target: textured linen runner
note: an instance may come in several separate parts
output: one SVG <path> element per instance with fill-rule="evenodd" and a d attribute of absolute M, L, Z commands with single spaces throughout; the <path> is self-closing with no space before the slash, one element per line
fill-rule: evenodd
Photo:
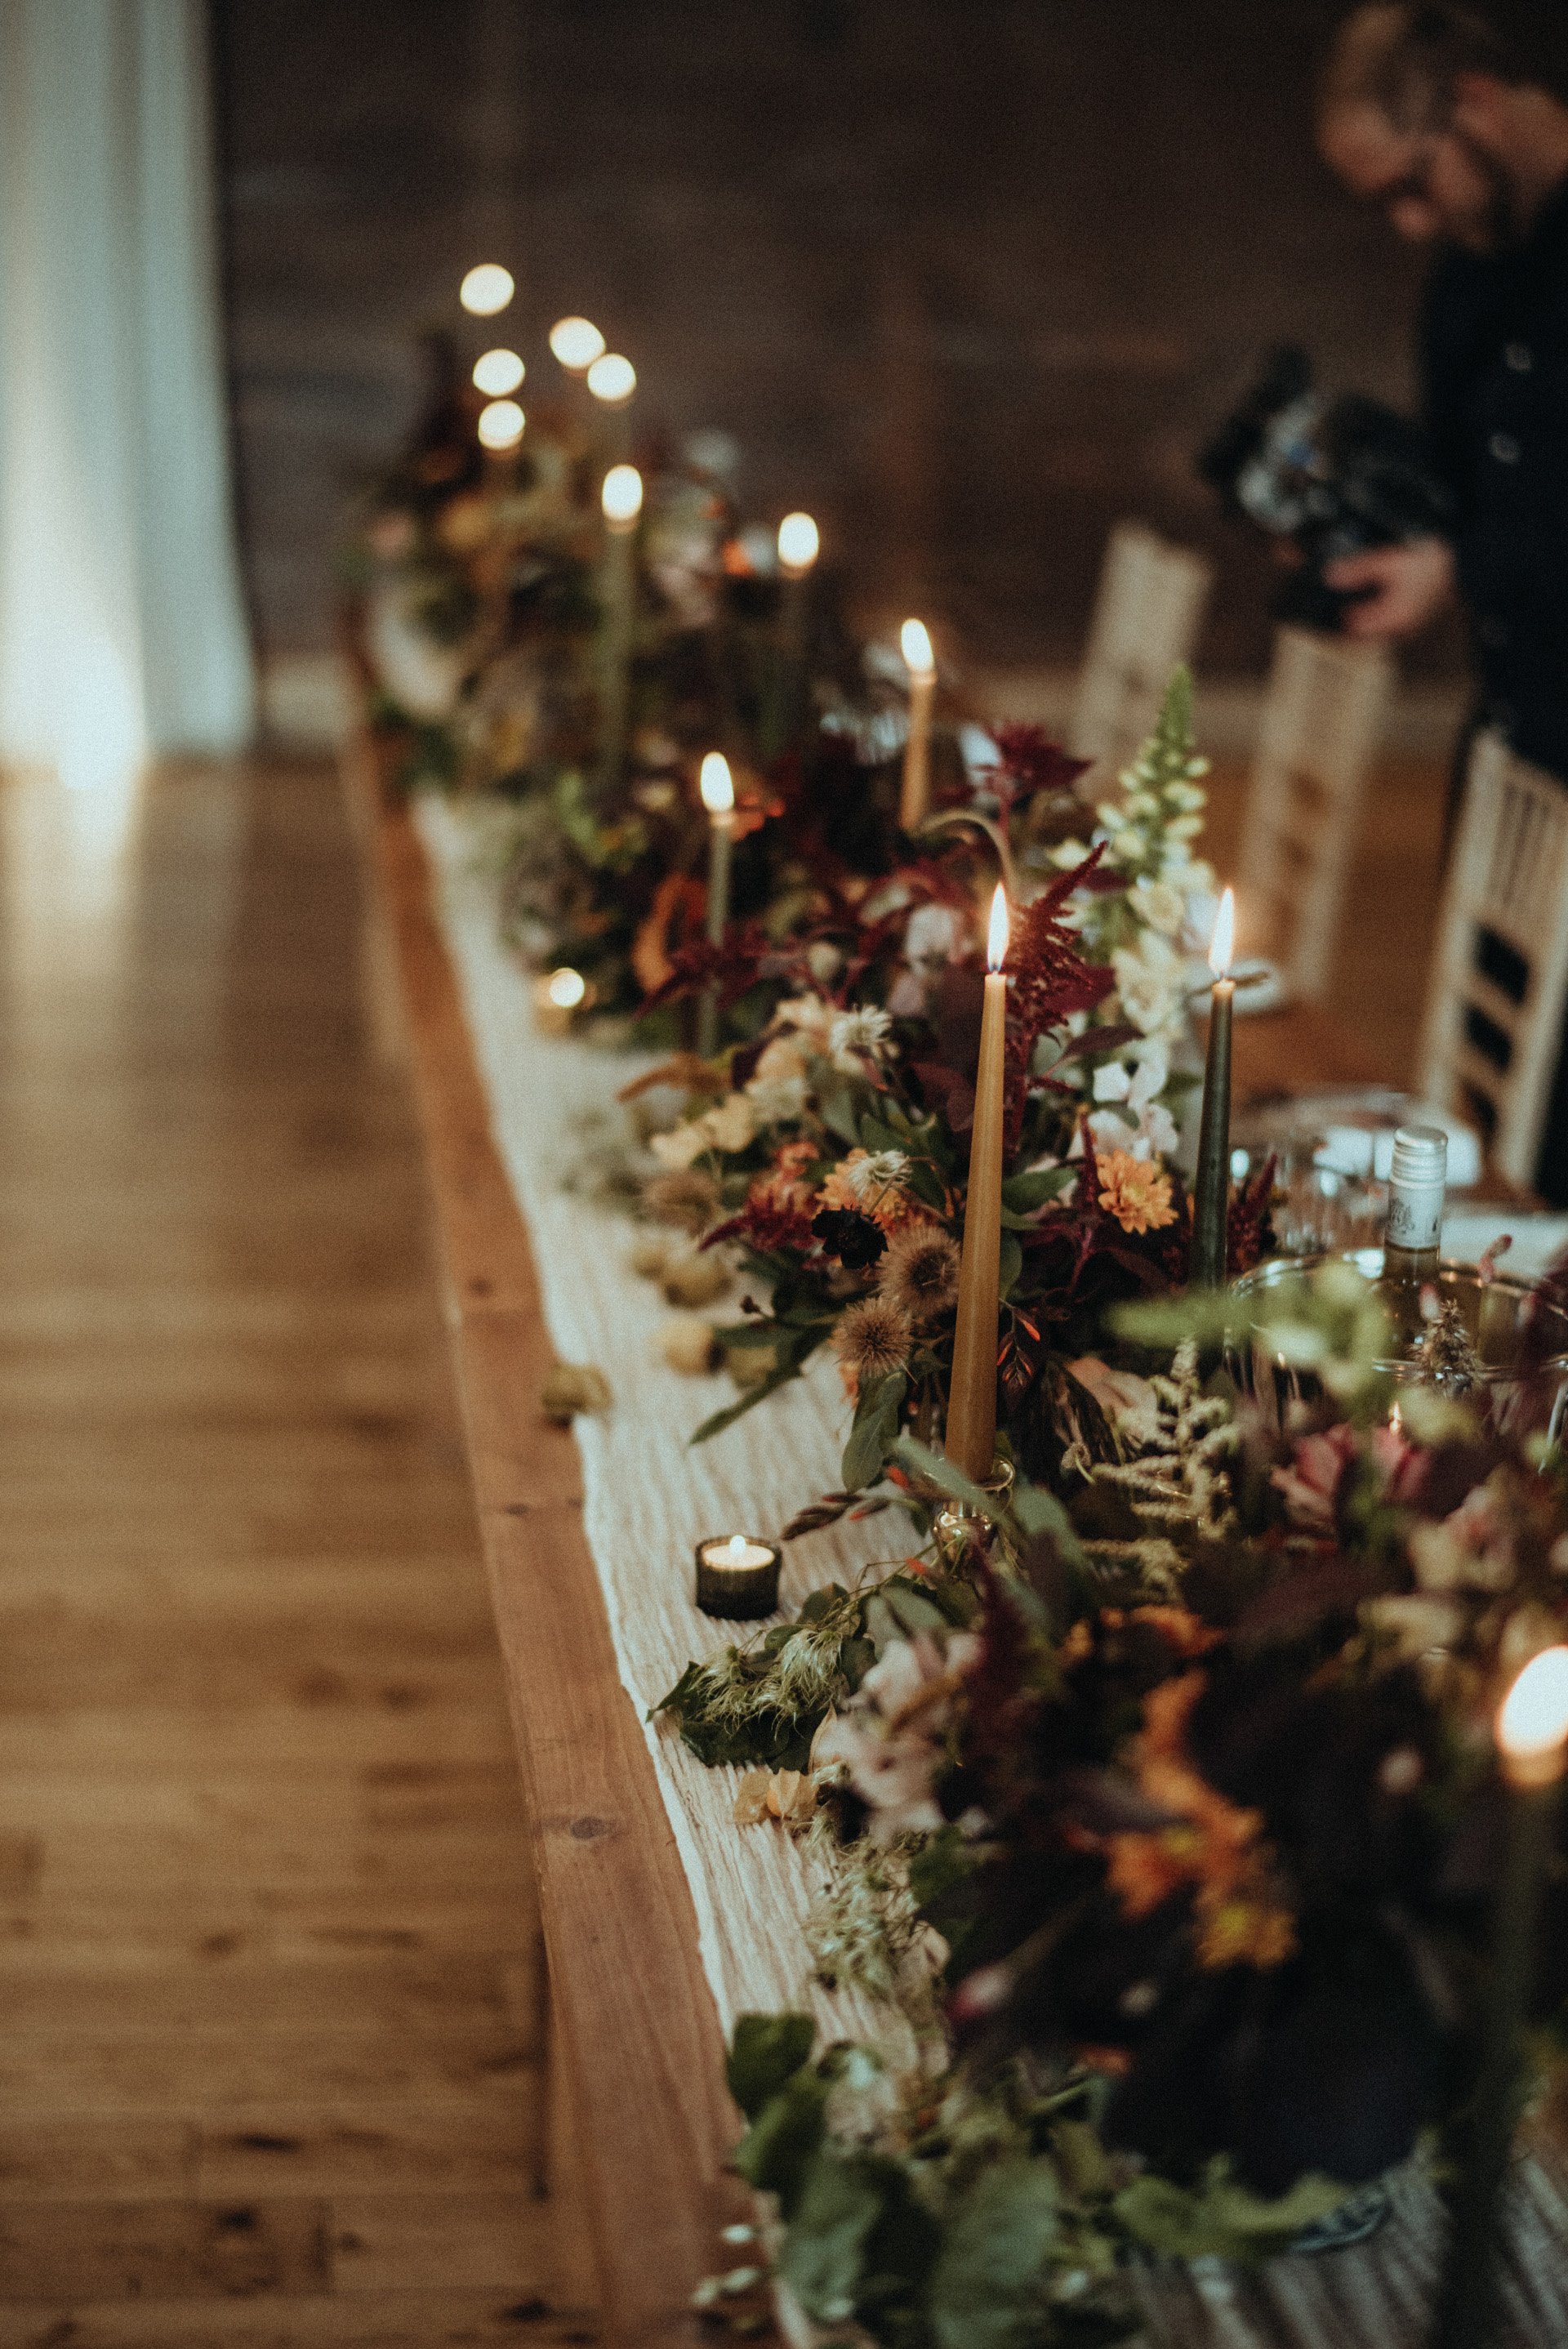
<path fill-rule="evenodd" d="M 799 1506 L 836 1485 L 848 1415 L 835 1365 L 826 1358 L 717 1439 L 692 1450 L 691 1429 L 735 1392 L 726 1379 L 681 1377 L 659 1360 L 657 1336 L 668 1312 L 655 1288 L 628 1271 L 629 1226 L 566 1185 L 585 1158 L 584 1122 L 614 1109 L 615 1092 L 648 1061 L 536 1030 L 528 978 L 500 941 L 483 821 L 458 805 L 425 798 L 415 817 L 430 861 L 437 915 L 459 982 L 498 1148 L 528 1228 L 550 1337 L 562 1361 L 597 1365 L 612 1382 L 613 1408 L 575 1422 L 583 1464 L 585 1534 L 602 1587 L 622 1682 L 639 1715 L 695 1902 L 701 1961 L 727 2035 L 739 2013 L 793 2006 L 813 2012 L 826 2035 L 888 2040 L 888 2012 L 855 1992 L 828 1993 L 813 1983 L 800 1924 L 819 1885 L 799 1846 L 773 1823 L 738 1830 L 731 1813 L 739 1771 L 699 1764 L 665 1725 L 645 1719 L 686 1666 L 747 1630 L 716 1624 L 693 1603 L 693 1549 L 697 1540 L 738 1531 L 771 1538 Z M 1437 2197 L 1417 2173 L 1392 2181 L 1393 2215 L 1367 2244 L 1328 2254 L 1292 2255 L 1251 2272 L 1212 2261 L 1149 2263 L 1137 2276 L 1150 2342 L 1164 2349 L 1419 2349 L 1439 2253 Z M 1556 2161 L 1522 2164 L 1513 2187 L 1506 2292 L 1520 2342 L 1568 2349 L 1568 2203 Z M 862 1563 L 898 1553 L 903 1518 L 891 1511 L 860 1527 L 833 1530 L 786 1549 L 781 1604 L 791 1611 L 817 1584 L 849 1579 Z"/>

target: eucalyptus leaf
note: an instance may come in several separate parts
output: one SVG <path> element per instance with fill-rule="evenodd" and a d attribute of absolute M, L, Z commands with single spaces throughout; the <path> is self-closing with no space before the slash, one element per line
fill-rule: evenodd
<path fill-rule="evenodd" d="M 1078 1169 L 1064 1164 L 1056 1168 L 1031 1171 L 1012 1176 L 1004 1182 L 1001 1194 L 1004 1207 L 1020 1215 L 1026 1215 L 1059 1196 L 1072 1183 Z"/>
<path fill-rule="evenodd" d="M 998 1280 L 999 1284 L 998 1295 L 1003 1300 L 1009 1297 L 1022 1269 L 1023 1258 L 1021 1244 L 1013 1230 L 1004 1228 L 1001 1235 Z"/>
<path fill-rule="evenodd" d="M 983 2173 L 949 2220 L 930 2290 L 930 2320 L 936 2349 L 1033 2349 L 1042 2337 L 1047 2309 L 1047 2268 L 1059 2231 L 1058 2188 L 1051 2163 L 1038 2158 L 1006 2161 Z"/>
<path fill-rule="evenodd" d="M 841 1479 L 845 1489 L 857 1492 L 878 1480 L 898 1438 L 901 1408 L 909 1384 L 903 1370 L 895 1370 L 862 1388 L 842 1462 Z"/>
<path fill-rule="evenodd" d="M 893 1446 L 892 1456 L 919 1477 L 934 1485 L 971 1513 L 981 1515 L 993 1523 L 999 1523 L 1004 1513 L 995 1495 L 987 1493 L 944 1457 L 907 1434 Z"/>
<path fill-rule="evenodd" d="M 882 2214 L 883 2198 L 879 2172 L 872 2164 L 830 2152 L 820 2152 L 804 2173 L 778 2267 L 808 2315 L 821 2323 L 842 2323 L 854 2316 L 859 2297 L 866 2244 Z"/>

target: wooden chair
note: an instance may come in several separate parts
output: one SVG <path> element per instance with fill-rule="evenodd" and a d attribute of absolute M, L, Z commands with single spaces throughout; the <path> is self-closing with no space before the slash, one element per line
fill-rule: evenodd
<path fill-rule="evenodd" d="M 1153 727 L 1172 668 L 1190 659 L 1213 574 L 1208 563 L 1189 549 L 1169 543 L 1144 524 L 1124 521 L 1112 531 L 1102 565 L 1088 643 L 1070 726 L 1070 746 L 1077 756 L 1095 759 L 1116 775 L 1130 763 Z"/>
<path fill-rule="evenodd" d="M 1362 800 L 1387 715 L 1396 673 L 1383 647 L 1284 626 L 1277 632 L 1243 826 L 1236 883 L 1243 950 L 1267 954 L 1278 967 L 1285 995 L 1314 1001 L 1325 992 Z"/>
<path fill-rule="evenodd" d="M 1533 1185 L 1561 1041 L 1568 982 L 1568 788 L 1513 755 L 1499 734 L 1478 735 L 1470 756 L 1462 815 L 1442 905 L 1418 1064 L 1418 1088 L 1425 1097 L 1470 1116 L 1480 1128 L 1495 1169 L 1524 1189 Z"/>

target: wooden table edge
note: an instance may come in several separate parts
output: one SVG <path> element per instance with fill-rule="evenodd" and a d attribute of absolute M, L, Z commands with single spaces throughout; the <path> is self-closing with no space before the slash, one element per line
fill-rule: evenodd
<path fill-rule="evenodd" d="M 537 1397 L 553 1357 L 542 1319 L 529 1237 L 496 1147 L 456 977 L 435 914 L 427 857 L 407 809 L 389 791 L 375 740 L 361 730 L 347 743 L 340 763 L 351 816 L 400 988 L 407 1061 L 425 1149 L 479 1518 L 533 1843 L 560 2061 L 576 2132 L 607 2340 L 628 2344 L 695 2341 L 698 2331 L 689 2295 L 719 2258 L 718 2229 L 752 2213 L 726 2161 L 739 2126 L 724 2085 L 720 2020 L 699 1960 L 696 1910 L 633 1700 L 622 1685 L 598 1578 L 583 1529 L 581 1460 L 573 1436 L 543 1422 Z"/>

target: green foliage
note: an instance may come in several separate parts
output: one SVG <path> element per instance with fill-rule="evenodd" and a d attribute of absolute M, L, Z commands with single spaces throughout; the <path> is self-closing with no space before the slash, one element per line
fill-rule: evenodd
<path fill-rule="evenodd" d="M 1345 2202 L 1347 2189 L 1318 2175 L 1300 2178 L 1283 2199 L 1264 2199 L 1237 2184 L 1223 2158 L 1211 2161 L 1199 2186 L 1189 2189 L 1149 2173 L 1136 2179 L 1115 2196 L 1115 2217 L 1131 2238 L 1160 2255 L 1187 2259 L 1213 2255 L 1233 2260 L 1263 2260 L 1287 2249 L 1294 2237 Z"/>
<path fill-rule="evenodd" d="M 945 2228 L 929 2292 L 932 2332 L 938 2349 L 1030 2349 L 1049 2336 L 1048 2268 L 1060 2231 L 1060 2199 L 1055 2170 L 1047 2160 L 1015 2159 L 985 2171 L 956 2209 Z"/>
<path fill-rule="evenodd" d="M 881 1379 L 866 1382 L 861 1392 L 842 1461 L 841 1475 L 844 1489 L 859 1492 L 878 1480 L 898 1440 L 902 1408 L 908 1385 L 907 1373 L 896 1369 Z"/>
<path fill-rule="evenodd" d="M 889 1637 L 928 1624 L 928 1614 L 949 1620 L 924 1587 L 903 1575 L 850 1590 L 836 1583 L 810 1594 L 794 1622 L 772 1626 L 747 1647 L 729 1647 L 702 1663 L 691 1661 L 654 1714 L 670 1713 L 688 1748 L 706 1764 L 763 1764 L 777 1769 L 807 1767 L 812 1737 L 829 1710 L 842 1703 L 857 1688 Z"/>
<path fill-rule="evenodd" d="M 748 2120 L 756 2120 L 764 2107 L 807 2064 L 815 2043 L 816 2030 L 810 2016 L 788 2012 L 779 2015 L 747 2014 L 738 2018 L 727 2062 L 727 2084 L 735 2101 Z"/>

